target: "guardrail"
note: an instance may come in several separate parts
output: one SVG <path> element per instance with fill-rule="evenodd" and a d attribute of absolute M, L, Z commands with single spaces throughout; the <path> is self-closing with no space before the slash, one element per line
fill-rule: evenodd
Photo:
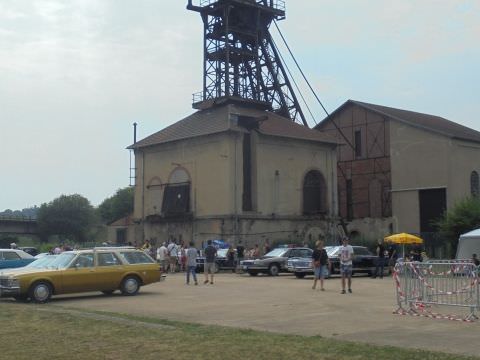
<path fill-rule="evenodd" d="M 270 7 L 277 10 L 284 11 L 286 10 L 285 0 L 254 0 L 254 2 L 260 5 L 262 5 Z M 191 2 L 195 6 L 205 7 L 221 1 L 223 0 L 195 0 Z M 249 1 L 248 0 L 242 0 L 240 1 L 247 2 Z"/>
<path fill-rule="evenodd" d="M 397 308 L 396 313 L 435 318 L 444 318 L 454 320 L 472 321 L 478 319 L 477 314 L 480 308 L 479 268 L 468 260 L 442 260 L 438 261 L 429 261 L 424 263 L 414 262 L 397 262 L 393 276 L 396 288 Z M 445 307 L 454 308 L 465 314 L 461 315 L 442 314 L 438 312 L 433 312 Z"/>

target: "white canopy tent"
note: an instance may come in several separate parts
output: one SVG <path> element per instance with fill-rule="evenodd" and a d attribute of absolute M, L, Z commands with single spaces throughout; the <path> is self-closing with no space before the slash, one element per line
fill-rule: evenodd
<path fill-rule="evenodd" d="M 458 243 L 457 250 L 456 259 L 470 259 L 473 253 L 480 257 L 480 229 L 476 229 L 460 236 Z"/>

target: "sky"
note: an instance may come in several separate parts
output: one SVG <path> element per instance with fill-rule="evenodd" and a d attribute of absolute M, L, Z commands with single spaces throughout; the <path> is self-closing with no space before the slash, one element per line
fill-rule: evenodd
<path fill-rule="evenodd" d="M 95 206 L 130 183 L 130 154 L 126 149 L 133 141 L 133 123 L 138 122 L 138 140 L 158 131 L 192 113 L 192 94 L 202 89 L 202 22 L 198 13 L 185 10 L 186 0 L 0 0 L 0 150 L 3 155 L 0 159 L 0 211 L 7 209 L 17 210 L 49 202 L 61 195 L 82 194 Z M 480 131 L 480 121 L 477 108 L 480 98 L 480 1 L 442 0 L 343 0 L 286 0 L 287 16 L 279 25 L 303 70 L 329 113 L 349 99 L 437 115 Z M 302 83 L 300 87 L 318 122 L 326 116 Z M 285 49 L 279 46 L 297 81 L 301 80 Z M 271 29 L 277 44 L 281 43 L 278 33 Z"/>

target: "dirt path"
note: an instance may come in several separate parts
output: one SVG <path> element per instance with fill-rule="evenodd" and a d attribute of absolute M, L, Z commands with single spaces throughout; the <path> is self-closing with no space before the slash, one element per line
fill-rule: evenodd
<path fill-rule="evenodd" d="M 185 286 L 182 274 L 169 275 L 167 281 L 142 288 L 139 296 L 127 297 L 116 295 L 108 297 L 96 294 L 54 298 L 50 305 L 89 310 L 125 313 L 139 316 L 245 328 L 303 335 L 318 335 L 346 340 L 413 348 L 417 348 L 478 356 L 479 352 L 480 321 L 472 323 L 394 315 L 395 303 L 393 282 L 390 278 L 378 279 L 354 278 L 353 294 L 340 295 L 340 279 L 331 279 L 326 282 L 326 292 L 311 290 L 311 279 L 300 280 L 290 276 L 269 277 L 265 276 L 251 277 L 245 275 L 219 274 L 214 285 Z"/>

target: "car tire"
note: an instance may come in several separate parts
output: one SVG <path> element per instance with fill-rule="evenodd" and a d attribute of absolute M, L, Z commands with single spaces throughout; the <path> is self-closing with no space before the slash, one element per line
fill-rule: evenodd
<path fill-rule="evenodd" d="M 272 276 L 278 276 L 280 272 L 280 268 L 278 264 L 274 263 L 269 266 L 269 274 Z"/>
<path fill-rule="evenodd" d="M 103 290 L 102 292 L 103 294 L 109 296 L 107 295 L 111 295 L 113 294 L 115 290 Z"/>
<path fill-rule="evenodd" d="M 127 276 L 122 282 L 120 289 L 122 294 L 126 296 L 132 296 L 137 294 L 140 288 L 140 281 L 138 277 L 136 276 Z"/>
<path fill-rule="evenodd" d="M 47 303 L 50 299 L 52 295 L 52 288 L 51 284 L 45 281 L 38 281 L 31 286 L 29 290 L 29 296 L 32 300 L 33 301 L 37 303 Z"/>
<path fill-rule="evenodd" d="M 303 279 L 306 275 L 305 273 L 297 273 L 299 272 L 295 273 L 295 277 L 299 279 Z"/>
<path fill-rule="evenodd" d="M 214 270 L 213 268 L 214 273 L 218 273 L 220 271 L 220 267 L 218 263 L 214 263 Z"/>
<path fill-rule="evenodd" d="M 257 276 L 258 274 L 258 272 L 250 271 L 248 271 L 248 274 L 251 276 Z"/>

